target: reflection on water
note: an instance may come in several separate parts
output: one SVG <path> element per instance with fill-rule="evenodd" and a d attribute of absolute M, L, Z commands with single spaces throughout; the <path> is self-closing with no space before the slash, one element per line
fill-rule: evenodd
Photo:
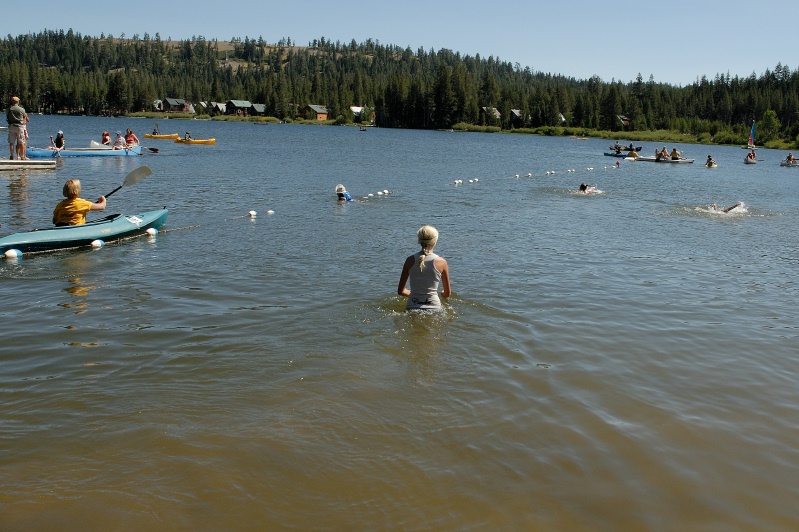
<path fill-rule="evenodd" d="M 3 530 L 91 529 L 223 530 L 360 530 L 797 530 L 799 421 L 794 367 L 797 349 L 797 235 L 799 180 L 778 167 L 740 164 L 740 148 L 713 148 L 718 172 L 688 165 L 621 164 L 611 171 L 602 154 L 608 142 L 543 137 L 294 126 L 195 121 L 192 134 L 218 138 L 215 147 L 158 143 L 159 154 L 114 160 L 64 161 L 55 177 L 8 178 L 9 195 L 0 199 L 0 224 L 25 229 L 47 224 L 64 179 L 80 177 L 89 198 L 111 190 L 134 168 L 147 163 L 153 176 L 112 196 L 111 213 L 170 208 L 169 225 L 155 237 L 132 239 L 116 245 L 0 261 L 0 279 L 6 299 L 0 308 L 3 408 L 0 412 L 0 478 L 5 488 L 0 515 Z M 426 222 L 438 227 L 456 291 L 439 314 L 408 313 L 395 288 L 409 235 Z M 126 129 L 132 120 L 57 117 L 48 129 L 64 129 L 79 146 L 104 130 Z M 340 205 L 332 191 L 340 181 L 361 201 Z M 714 213 L 708 205 L 730 205 L 744 200 L 744 212 Z M 581 181 L 597 187 L 602 194 L 575 193 Z"/>

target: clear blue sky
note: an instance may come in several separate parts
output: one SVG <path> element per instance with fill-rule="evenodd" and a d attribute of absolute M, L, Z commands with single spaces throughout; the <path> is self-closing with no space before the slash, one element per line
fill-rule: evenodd
<path fill-rule="evenodd" d="M 196 36 L 221 40 L 247 36 L 273 43 L 286 36 L 302 46 L 319 37 L 344 43 L 372 39 L 384 44 L 425 50 L 446 48 L 470 56 L 493 57 L 537 71 L 585 79 L 597 75 L 604 80 L 633 81 L 640 72 L 644 79 L 684 86 L 704 75 L 711 79 L 718 73 L 746 77 L 754 72 L 758 76 L 780 63 L 795 70 L 799 67 L 799 4 L 794 0 L 674 0 L 656 3 L 585 0 L 514 0 L 476 1 L 406 0 L 399 2 L 348 0 L 317 2 L 309 0 L 173 1 L 138 0 L 124 4 L 67 5 L 59 2 L 31 10 L 22 3 L 14 15 L 0 19 L 0 32 L 5 36 L 70 28 L 84 36 L 112 35 L 116 37 L 159 33 L 162 39 L 182 40 Z"/>

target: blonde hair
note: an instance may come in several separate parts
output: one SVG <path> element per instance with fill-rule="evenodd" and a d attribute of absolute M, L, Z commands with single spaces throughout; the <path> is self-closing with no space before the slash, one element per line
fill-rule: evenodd
<path fill-rule="evenodd" d="M 419 255 L 418 264 L 420 271 L 423 271 L 425 266 L 424 261 L 427 255 L 431 253 L 437 242 L 438 238 L 438 232 L 434 226 L 427 225 L 420 228 L 417 232 L 418 243 L 421 245 L 422 249 Z"/>
<path fill-rule="evenodd" d="M 63 195 L 68 198 L 77 197 L 81 194 L 81 185 L 80 180 L 76 179 L 72 179 L 65 182 L 63 189 Z"/>

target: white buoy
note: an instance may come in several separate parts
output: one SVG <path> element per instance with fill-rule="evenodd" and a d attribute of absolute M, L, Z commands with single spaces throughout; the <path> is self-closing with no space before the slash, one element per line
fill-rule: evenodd
<path fill-rule="evenodd" d="M 274 210 L 269 210 L 268 209 L 267 214 L 271 215 L 274 214 Z"/>
<path fill-rule="evenodd" d="M 248 212 L 248 216 L 252 218 L 252 217 L 256 217 L 257 213 L 255 210 L 251 210 Z"/>
<path fill-rule="evenodd" d="M 469 179 L 468 181 L 469 183 L 473 183 L 474 181 L 473 179 Z"/>
<path fill-rule="evenodd" d="M 158 234 L 158 230 L 156 228 L 152 227 L 147 229 L 147 234 L 151 236 L 154 236 Z"/>
<path fill-rule="evenodd" d="M 98 239 L 91 241 L 91 246 L 94 248 L 102 248 L 105 244 L 103 240 Z"/>
<path fill-rule="evenodd" d="M 529 173 L 528 172 L 527 177 L 532 177 L 532 173 Z"/>
<path fill-rule="evenodd" d="M 20 250 L 14 249 L 10 249 L 5 251 L 4 256 L 6 258 L 17 258 L 22 256 L 22 252 Z"/>
<path fill-rule="evenodd" d="M 477 182 L 480 180 L 477 178 L 475 178 L 474 181 Z"/>
<path fill-rule="evenodd" d="M 370 194 L 369 192 L 368 197 L 372 197 L 375 195 L 371 193 Z"/>
<path fill-rule="evenodd" d="M 518 179 L 520 177 L 519 174 L 516 174 L 514 177 Z"/>
<path fill-rule="evenodd" d="M 383 192 L 382 191 L 378 191 L 377 194 L 378 196 L 382 196 L 383 194 Z"/>
<path fill-rule="evenodd" d="M 384 194 L 388 195 L 389 193 L 389 191 L 384 189 L 383 192 Z"/>

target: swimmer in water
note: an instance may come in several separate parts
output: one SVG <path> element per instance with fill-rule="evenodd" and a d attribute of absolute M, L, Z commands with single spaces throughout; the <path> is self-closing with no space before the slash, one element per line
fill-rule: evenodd
<path fill-rule="evenodd" d="M 744 203 L 739 201 L 735 204 L 729 207 L 723 208 L 719 208 L 716 203 L 711 204 L 711 209 L 714 211 L 727 213 L 740 206 L 743 207 Z"/>
<path fill-rule="evenodd" d="M 593 186 L 589 186 L 589 185 L 585 183 L 581 183 L 580 188 L 579 186 L 579 191 L 585 194 L 588 194 L 593 192 L 597 192 L 597 188 Z"/>

